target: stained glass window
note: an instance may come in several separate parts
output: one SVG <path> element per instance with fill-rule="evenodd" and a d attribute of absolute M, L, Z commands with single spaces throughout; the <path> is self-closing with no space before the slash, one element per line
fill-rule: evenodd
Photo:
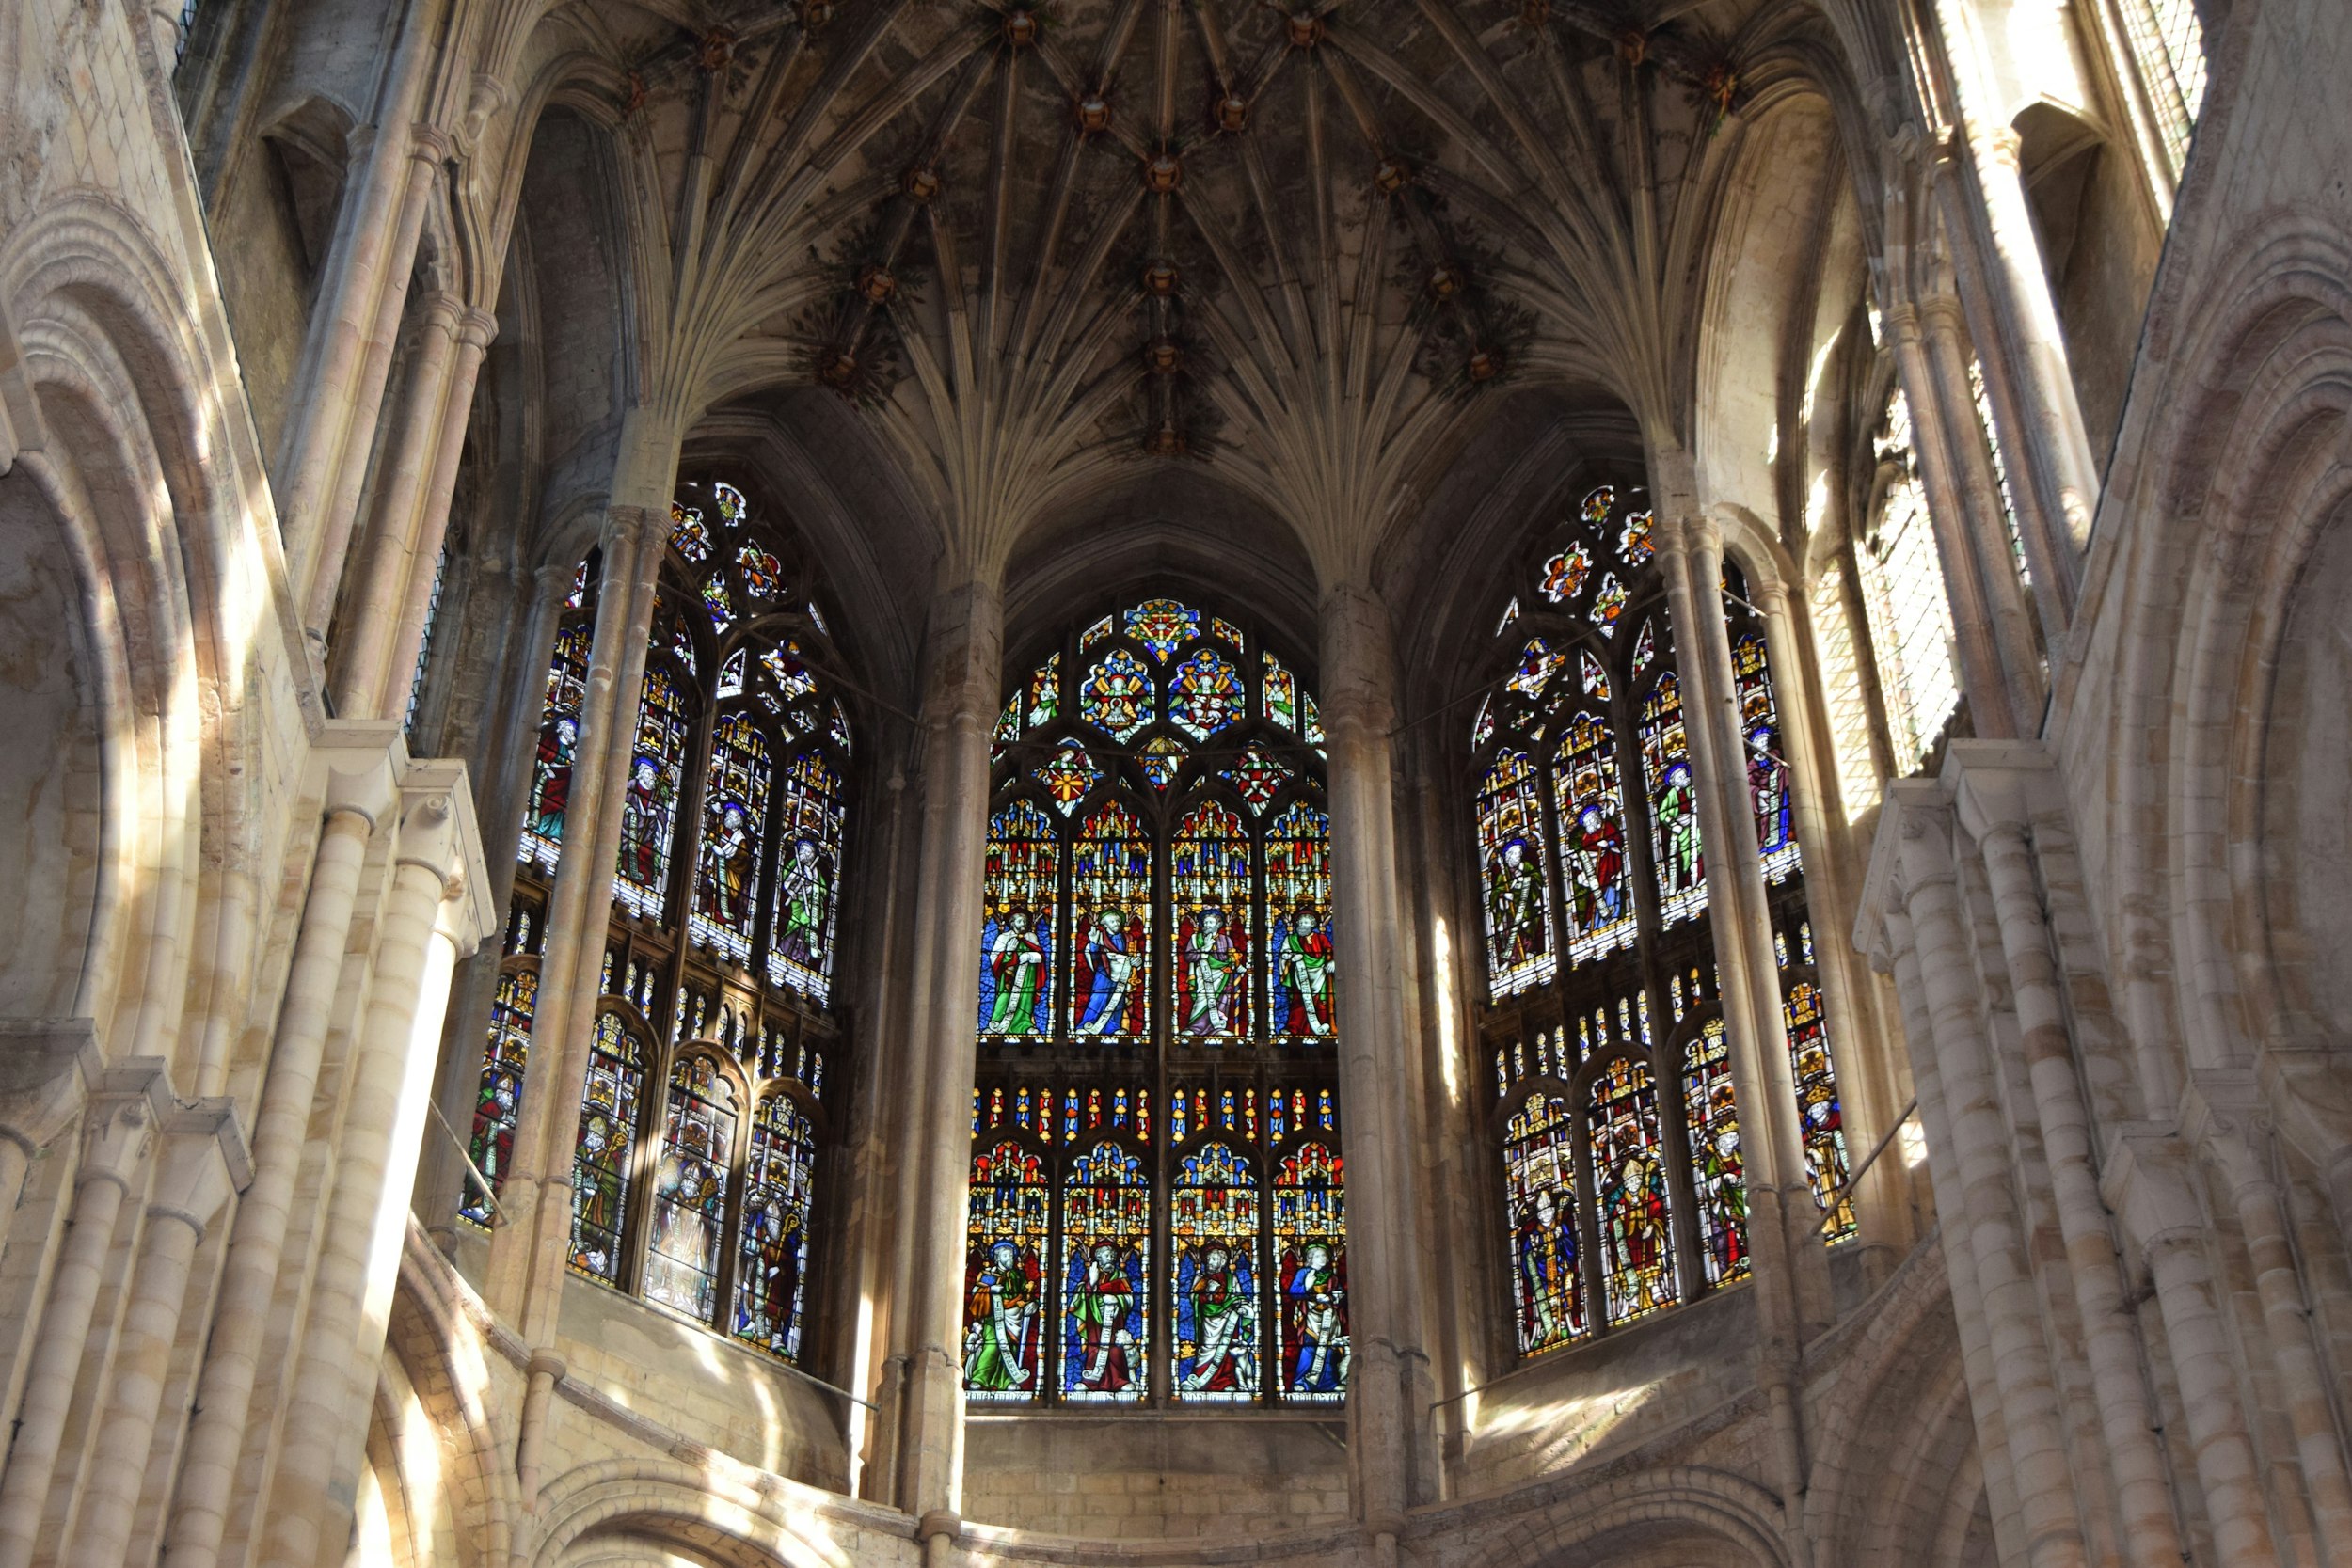
<path fill-rule="evenodd" d="M 1152 916 L 1152 846 L 1141 822 L 1127 805 L 1114 800 L 1085 821 L 1073 847 L 1071 924 L 1075 952 L 1071 994 L 1070 1034 L 1093 1040 L 1140 1040 L 1148 1033 Z"/>
<path fill-rule="evenodd" d="M 1606 636 L 1612 635 L 1628 600 L 1628 591 L 1613 573 L 1605 572 L 1594 594 L 1589 612 L 1590 621 Z"/>
<path fill-rule="evenodd" d="M 1581 504 L 1580 518 L 1585 525 L 1597 527 L 1604 523 L 1616 502 L 1616 495 L 1613 486 L 1603 484 L 1589 492 Z"/>
<path fill-rule="evenodd" d="M 1243 713 L 1246 701 L 1240 670 L 1230 660 L 1211 648 L 1202 648 L 1185 658 L 1178 667 L 1170 686 L 1169 711 L 1172 721 L 1197 740 L 1204 740 L 1234 722 Z"/>
<path fill-rule="evenodd" d="M 1510 690 L 1530 698 L 1540 697 L 1552 677 L 1565 663 L 1565 657 L 1543 638 L 1534 638 L 1524 646 L 1518 669 L 1506 684 Z"/>
<path fill-rule="evenodd" d="M 1685 735 L 1678 681 L 1673 672 L 1661 673 L 1642 706 L 1641 744 L 1652 827 L 1652 848 L 1662 924 L 1669 926 L 1696 915 L 1705 908 L 1706 893 L 1695 787 Z"/>
<path fill-rule="evenodd" d="M 829 1012 L 850 779 L 851 713 L 830 672 L 843 664 L 817 606 L 817 581 L 790 543 L 735 486 L 701 480 L 681 484 L 659 571 L 628 752 L 599 807 L 618 839 L 612 906 L 601 939 L 601 990 L 573 1164 L 572 1267 L 785 1357 L 797 1356 L 803 1330 L 811 1243 L 809 1192 L 826 1126 L 823 1063 L 840 1026 Z M 518 954 L 541 946 L 570 800 L 592 623 L 576 614 L 559 626 L 521 841 L 508 945 Z M 520 969 L 502 975 L 480 1093 L 475 1146 L 499 1174 L 508 1163 L 536 978 Z M 595 609 L 593 557 L 577 576 L 566 610 Z M 496 1217 L 484 1194 L 469 1188 L 463 1212 L 478 1221 Z"/>
<path fill-rule="evenodd" d="M 1683 1074 L 1684 1113 L 1691 1148 L 1692 1183 L 1697 1206 L 1699 1250 L 1708 1283 L 1711 1285 L 1744 1276 L 1749 1267 L 1746 1239 L 1747 1204 L 1740 1151 L 1736 1092 L 1731 1076 L 1726 1031 L 1721 1018 L 1709 1018 L 1685 1048 Z"/>
<path fill-rule="evenodd" d="M 1352 1358 L 1346 1268 L 1343 1166 L 1340 1155 L 1323 1141 L 1301 1142 L 1281 1154 L 1274 1186 L 1274 1247 L 1279 1275 L 1282 1389 L 1292 1401 L 1335 1403 L 1344 1398 Z"/>
<path fill-rule="evenodd" d="M 1257 1249 L 1261 1222 L 1257 1177 L 1247 1159 L 1223 1143 L 1210 1142 L 1190 1150 L 1179 1160 L 1171 1192 L 1171 1224 L 1174 1268 L 1174 1392 L 1179 1399 L 1205 1402 L 1248 1400 L 1261 1389 Z"/>
<path fill-rule="evenodd" d="M 1125 648 L 1114 648 L 1089 669 L 1079 693 L 1081 718 L 1124 743 L 1153 718 L 1154 693 L 1152 678 L 1146 666 Z"/>
<path fill-rule="evenodd" d="M 984 873 L 982 951 L 978 1028 L 983 1034 L 1001 1037 L 1044 1037 L 1051 1033 L 1055 916 L 1058 888 L 1059 846 L 1053 823 L 1028 800 L 1014 800 L 992 818 Z"/>
<path fill-rule="evenodd" d="M 1138 1401 L 1148 1392 L 1147 1253 L 1150 1232 L 1150 1184 L 1139 1156 L 1116 1142 L 1100 1142 L 1073 1160 L 1063 1184 L 1059 1268 L 1061 1276 L 1061 1396 L 1072 1402 Z"/>
<path fill-rule="evenodd" d="M 1638 567 L 1651 559 L 1655 552 L 1651 537 L 1654 516 L 1648 510 L 1642 510 L 1629 514 L 1618 538 L 1619 556 L 1629 567 Z"/>
<path fill-rule="evenodd" d="M 1581 711 L 1567 722 L 1554 762 L 1554 793 L 1560 816 L 1561 852 L 1567 918 L 1569 963 L 1580 964 L 1634 940 L 1635 912 L 1624 839 L 1624 805 L 1619 784 L 1613 733 L 1605 718 Z"/>
<path fill-rule="evenodd" d="M 1622 1056 L 1609 1063 L 1588 1090 L 1588 1113 L 1600 1247 L 1599 1261 L 1606 1287 L 1609 1321 L 1614 1325 L 1675 1303 L 1679 1295 L 1662 1145 L 1655 1093 L 1646 1065 Z"/>
<path fill-rule="evenodd" d="M 1047 761 L 1037 769 L 1035 775 L 1062 812 L 1070 814 L 1103 777 L 1102 771 L 1083 746 L 1073 739 L 1064 739 Z"/>
<path fill-rule="evenodd" d="M 1293 771 L 1259 741 L 1252 741 L 1236 763 L 1221 776 L 1232 786 L 1254 814 L 1262 814 L 1272 801 Z"/>
<path fill-rule="evenodd" d="M 1194 1038 L 1226 1040 L 1249 1034 L 1253 941 L 1249 836 L 1240 818 L 1227 807 L 1210 800 L 1195 808 L 1175 830 L 1170 866 L 1175 926 L 1174 1026 L 1178 1034 Z"/>
<path fill-rule="evenodd" d="M 1002 1142 L 976 1155 L 969 1187 L 962 1381 L 969 1398 L 985 1401 L 1028 1401 L 1042 1397 L 1048 1380 L 1043 1374 L 1045 1254 L 1050 1229 L 1050 1184 L 1041 1156 L 1015 1142 Z"/>
<path fill-rule="evenodd" d="M 655 1172 L 650 1237 L 644 1291 L 647 1298 L 707 1321 L 717 1304 L 718 1276 L 723 1253 L 726 1191 L 733 1162 L 737 1115 L 734 1087 L 707 1053 L 681 1056 L 671 1074 L 660 1157 Z"/>
<path fill-rule="evenodd" d="M 806 1113 L 786 1093 L 772 1092 L 764 1098 L 752 1126 L 736 1272 L 734 1334 L 788 1360 L 799 1358 L 805 1310 L 809 1224 L 813 1201 L 816 1132 Z"/>
<path fill-rule="evenodd" d="M 1799 848 L 1793 834 L 1792 807 L 1769 665 L 1762 637 L 1752 633 L 1736 639 L 1733 647 L 1734 673 L 1740 706 L 1744 765 L 1756 820 L 1757 838 L 1767 880 L 1779 882 L 1799 869 Z"/>
<path fill-rule="evenodd" d="M 1199 636 L 1200 612 L 1169 598 L 1151 599 L 1124 612 L 1125 631 L 1141 641 L 1163 665 L 1180 646 Z"/>
<path fill-rule="evenodd" d="M 1581 651 L 1579 655 L 1580 684 L 1584 694 L 1595 697 L 1603 702 L 1608 700 L 1611 689 L 1608 674 L 1589 651 Z"/>
<path fill-rule="evenodd" d="M 518 860 L 538 864 L 550 878 L 556 872 L 580 736 L 580 714 L 594 628 L 582 621 L 564 627 L 558 634 L 548 675 L 523 833 L 518 847 Z"/>
<path fill-rule="evenodd" d="M 738 964 L 747 960 L 751 950 L 761 846 L 765 840 L 771 771 L 766 740 L 747 717 L 737 713 L 721 720 L 715 729 L 704 803 L 704 817 L 690 931 L 693 941 L 715 947 Z"/>
<path fill-rule="evenodd" d="M 1508 1118 L 1502 1155 L 1518 1345 L 1523 1355 L 1538 1354 L 1581 1338 L 1587 1330 L 1578 1241 L 1578 1183 L 1571 1118 L 1563 1097 L 1539 1091 L 1529 1095 Z"/>
<path fill-rule="evenodd" d="M 691 729 L 685 698 L 678 685 L 666 671 L 651 670 L 645 675 L 639 714 L 636 744 L 621 802 L 621 835 L 614 899 L 632 914 L 656 919 L 661 911 L 671 857 L 680 776 Z"/>
<path fill-rule="evenodd" d="M 976 1164 L 963 1354 L 972 1399 L 1109 1407 L 1331 1401 L 1343 1397 L 1348 1369 L 1343 1236 L 1338 1188 L 1334 952 L 1321 721 L 1302 673 L 1262 643 L 1256 630 L 1172 598 L 1154 598 L 1073 627 L 1009 691 L 992 762 L 994 795 L 985 858 L 973 1132 Z"/>
<path fill-rule="evenodd" d="M 497 1188 L 510 1166 L 536 997 L 537 974 L 533 969 L 503 970 L 499 978 L 492 1006 L 488 1046 L 480 1081 L 469 1150 L 473 1165 Z M 469 1176 L 461 1215 L 487 1227 L 494 1212 L 487 1196 Z"/>
<path fill-rule="evenodd" d="M 1547 598 L 1555 603 L 1572 599 L 1581 593 L 1590 570 L 1592 561 L 1581 544 L 1570 546 L 1545 563 L 1539 588 Z"/>
<path fill-rule="evenodd" d="M 1332 993 L 1335 949 L 1331 931 L 1328 825 L 1327 815 L 1305 802 L 1295 802 L 1276 816 L 1265 840 L 1265 894 L 1268 927 L 1268 990 L 1273 1036 L 1281 1039 L 1326 1039 L 1334 1034 Z"/>
<path fill-rule="evenodd" d="M 1842 1117 L 1821 994 L 1814 982 L 1801 981 L 1789 987 L 1785 1012 L 1807 1172 L 1817 1204 L 1826 1214 L 1835 1201 L 1836 1219 L 1829 1228 L 1833 1238 L 1851 1234 L 1856 1226 L 1850 1197 L 1843 1190 L 1849 1179 L 1848 1153 L 1843 1136 Z"/>
<path fill-rule="evenodd" d="M 777 867 L 768 967 L 771 983 L 799 990 L 821 1004 L 829 997 L 839 898 L 839 871 L 845 817 L 841 779 L 822 755 L 805 752 L 787 763 L 771 842 L 776 846 Z"/>
<path fill-rule="evenodd" d="M 1490 971 L 1495 996 L 1501 997 L 1549 979 L 1556 966 L 1549 901 L 1543 881 L 1544 840 L 1535 768 L 1523 752 L 1500 752 L 1487 771 L 1478 800 L 1479 837 Z"/>
<path fill-rule="evenodd" d="M 572 1269 L 608 1283 L 619 1283 L 624 1260 L 622 1239 L 641 1116 L 646 1064 L 644 1047 L 613 1011 L 603 1011 L 596 1017 L 573 1165 L 574 1204 L 570 1260 Z"/>

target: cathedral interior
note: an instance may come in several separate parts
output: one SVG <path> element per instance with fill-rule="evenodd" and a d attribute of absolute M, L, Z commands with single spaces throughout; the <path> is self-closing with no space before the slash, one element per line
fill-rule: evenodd
<path fill-rule="evenodd" d="M 0 0 L 0 1568 L 2352 1568 L 2352 6 L 2323 0 Z"/>

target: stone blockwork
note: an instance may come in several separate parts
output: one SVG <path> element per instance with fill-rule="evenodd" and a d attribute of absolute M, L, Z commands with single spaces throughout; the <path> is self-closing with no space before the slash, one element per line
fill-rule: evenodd
<path fill-rule="evenodd" d="M 1740 0 L 1597 14 L 1569 4 L 961 5 L 18 0 L 0 8 L 0 1568 L 802 1568 L 897 1565 L 2278 1568 L 2352 1564 L 2352 1093 L 2345 1090 L 2347 666 L 2352 405 L 2352 13 L 2338 0 L 1939 0 L 1909 7 Z M 979 840 L 1007 649 L 1127 588 L 1216 594 L 1282 628 L 1328 703 L 1355 1390 L 1336 1411 L 967 1412 L 958 1384 Z M 666 593 L 667 504 L 685 463 L 748 475 L 826 559 L 859 736 L 828 1130 L 799 1370 L 567 1272 L 565 1205 L 647 630 Z M 1522 1365 L 1484 1082 L 1480 897 L 1461 746 L 1516 559 L 1603 472 L 1643 475 L 1690 677 L 1687 716 L 1756 1240 L 1747 1279 Z M 487 1241 L 453 1218 L 478 1068 L 559 609 L 592 548 L 602 567 L 575 794 L 508 1196 L 521 1215 Z M 1858 1233 L 1820 1242 L 1780 1047 L 1773 938 L 1747 825 L 1755 779 L 1788 774 L 1820 984 L 1830 999 Z M 1898 745 L 1894 657 L 1860 600 L 1873 507 L 1915 461 L 1948 606 L 1955 710 Z M 1779 752 L 1749 754 L 1714 595 L 1735 563 L 1780 680 Z M 1916 454 L 1875 444 L 1899 392 Z"/>

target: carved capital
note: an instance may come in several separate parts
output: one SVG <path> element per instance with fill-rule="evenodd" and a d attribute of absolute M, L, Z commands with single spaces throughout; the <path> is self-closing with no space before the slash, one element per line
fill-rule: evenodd
<path fill-rule="evenodd" d="M 83 1109 L 90 1091 L 103 1075 L 103 1060 L 96 1042 L 94 1021 L 84 1018 L 0 1020 L 0 1136 L 17 1144 L 30 1158 L 56 1138 Z"/>
<path fill-rule="evenodd" d="M 232 1194 L 243 1190 L 250 1182 L 252 1171 L 248 1148 L 231 1100 L 218 1096 L 177 1105 L 161 1120 L 162 1146 L 149 1212 L 180 1220 L 194 1228 L 199 1239 Z"/>

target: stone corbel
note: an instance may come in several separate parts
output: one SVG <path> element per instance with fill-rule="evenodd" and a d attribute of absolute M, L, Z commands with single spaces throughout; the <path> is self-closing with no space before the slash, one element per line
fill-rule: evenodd
<path fill-rule="evenodd" d="M 2150 1282 L 2150 1259 L 2161 1246 L 2201 1241 L 2212 1228 L 2193 1181 L 2193 1146 L 2173 1126 L 2141 1122 L 2121 1126 L 2110 1140 L 2100 1184 L 2102 1201 L 2118 1216 L 2130 1245 L 2124 1251 L 2134 1275 L 2145 1290 Z"/>
<path fill-rule="evenodd" d="M 132 1174 L 153 1147 L 157 1128 L 173 1111 L 167 1065 L 160 1057 L 133 1057 L 108 1067 L 89 1094 L 82 1130 L 82 1151 L 76 1184 L 95 1180 L 112 1180 L 127 1190 Z"/>
<path fill-rule="evenodd" d="M 400 778 L 402 810 L 398 856 L 403 863 L 423 865 L 441 878 L 445 890 L 440 925 L 460 958 L 469 956 L 502 928 L 501 913 L 492 903 L 487 867 L 481 846 L 466 764 L 454 759 L 405 760 Z"/>
<path fill-rule="evenodd" d="M 182 1220 L 201 1238 L 233 1193 L 242 1192 L 251 1181 L 252 1167 L 246 1141 L 230 1098 L 215 1097 L 176 1104 L 161 1119 L 162 1147 L 149 1206 L 150 1212 Z"/>
<path fill-rule="evenodd" d="M 383 822 L 398 801 L 395 783 L 408 764 L 402 723 L 391 720 L 329 720 L 313 738 L 309 763 L 310 788 L 318 792 L 322 817 L 351 810 L 364 816 L 373 827 Z"/>
<path fill-rule="evenodd" d="M 81 1112 L 106 1072 L 96 1040 L 94 1021 L 85 1018 L 0 1020 L 0 1137 L 18 1146 L 26 1160 L 36 1158 Z"/>
<path fill-rule="evenodd" d="M 2051 818 L 2064 812 L 2056 768 L 2041 741 L 2029 739 L 1967 740 L 1951 741 L 1939 778 L 1957 807 L 1960 824 L 1975 838 L 1983 839 L 1995 826 L 2014 826 L 2030 831 L 2036 821 Z"/>

